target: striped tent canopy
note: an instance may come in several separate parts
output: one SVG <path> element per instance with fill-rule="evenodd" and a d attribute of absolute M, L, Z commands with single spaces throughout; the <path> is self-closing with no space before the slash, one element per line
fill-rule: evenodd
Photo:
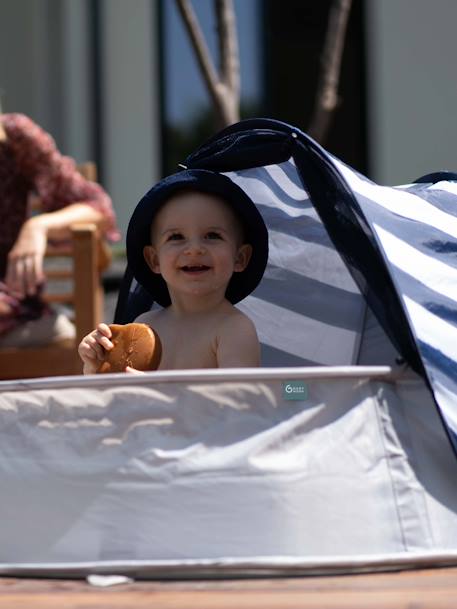
<path fill-rule="evenodd" d="M 361 339 L 368 311 L 373 313 L 398 354 L 424 379 L 424 391 L 431 391 L 453 445 L 457 449 L 457 181 L 431 179 L 404 186 L 390 187 L 377 185 L 334 157 L 299 130 L 287 124 L 267 119 L 252 119 L 235 124 L 219 133 L 188 157 L 183 164 L 190 169 L 200 168 L 221 172 L 242 188 L 258 207 L 269 230 L 270 252 L 265 276 L 258 288 L 239 305 L 256 323 L 261 342 L 264 366 L 345 365 L 360 363 Z M 148 294 L 136 284 L 127 268 L 114 321 L 125 324 L 153 305 L 154 295 Z"/>

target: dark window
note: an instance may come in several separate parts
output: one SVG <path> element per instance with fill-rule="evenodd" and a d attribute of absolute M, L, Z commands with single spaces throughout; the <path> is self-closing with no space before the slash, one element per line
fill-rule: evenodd
<path fill-rule="evenodd" d="M 307 132 L 314 104 L 322 51 L 325 37 L 331 0 L 312 1 L 308 0 L 264 0 L 265 16 L 264 40 L 266 55 L 265 67 L 266 97 L 266 110 L 269 116 L 292 124 Z M 354 0 L 349 19 L 342 64 L 339 93 L 341 102 L 334 115 L 327 139 L 323 145 L 334 154 L 361 172 L 367 172 L 365 57 L 363 4 L 361 0 Z"/>
<path fill-rule="evenodd" d="M 241 64 L 241 118 L 264 116 L 285 121 L 307 132 L 315 99 L 316 89 L 331 0 L 235 0 Z M 161 16 L 163 160 L 163 174 L 174 172 L 185 157 L 218 130 L 210 99 L 179 13 L 173 0 L 161 0 Z M 364 21 L 362 0 L 354 0 L 350 16 L 343 58 L 340 85 L 341 102 L 334 116 L 324 147 L 358 170 L 367 173 L 367 166 Z M 192 4 L 200 22 L 214 59 L 218 66 L 213 0 L 193 0 Z"/>
<path fill-rule="evenodd" d="M 163 130 L 163 174 L 174 172 L 187 155 L 218 130 L 210 98 L 198 66 L 188 35 L 174 1 L 162 0 L 161 5 L 162 60 L 162 108 Z M 261 111 L 264 94 L 262 57 L 263 53 L 261 8 L 263 0 L 235 0 L 241 72 L 241 118 L 258 116 Z M 216 26 L 212 0 L 193 0 L 192 5 L 197 15 L 212 55 L 216 68 L 219 64 L 217 49 Z"/>

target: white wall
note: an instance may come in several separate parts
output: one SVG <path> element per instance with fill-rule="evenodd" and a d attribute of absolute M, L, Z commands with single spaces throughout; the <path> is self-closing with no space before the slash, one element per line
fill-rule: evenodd
<path fill-rule="evenodd" d="M 63 153 L 73 156 L 78 161 L 95 159 L 95 134 L 100 139 L 102 178 L 103 184 L 113 198 L 121 230 L 124 234 L 132 210 L 142 195 L 159 178 L 160 156 L 159 98 L 156 0 L 100 0 L 99 36 L 100 88 L 100 123 L 96 124 L 94 80 L 95 58 L 91 31 L 93 14 L 91 0 L 0 0 L 0 84 L 4 111 L 26 113 L 52 134 Z"/>
<path fill-rule="evenodd" d="M 48 12 L 49 2 L 46 0 L 35 2 L 28 0 L 0 0 L 0 85 L 3 112 L 22 112 L 30 115 L 48 129 L 52 121 L 52 101 L 49 94 L 51 88 L 46 84 L 52 71 L 52 66 L 48 65 L 49 47 L 49 33 Z"/>
<path fill-rule="evenodd" d="M 132 211 L 139 199 L 159 177 L 158 171 L 160 157 L 159 138 L 159 71 L 154 34 L 156 30 L 156 1 L 136 0 L 129 2 L 122 0 L 101 0 L 102 86 L 102 142 L 105 184 L 114 199 L 121 227 L 125 229 Z"/>
<path fill-rule="evenodd" d="M 456 118 L 457 96 L 457 38 L 455 30 L 457 21 L 457 2 L 453 0 L 367 0 L 367 23 L 369 116 L 372 168 L 372 177 L 383 184 L 399 184 L 409 182 L 426 173 L 443 169 L 457 171 L 457 122 Z"/>
<path fill-rule="evenodd" d="M 62 15 L 58 26 L 61 33 L 62 57 L 61 61 L 62 69 L 62 75 L 61 98 L 64 111 L 62 118 L 63 144 L 78 161 L 93 160 L 95 151 L 94 147 L 95 139 L 93 132 L 95 127 L 93 102 L 93 59 L 91 55 L 92 47 L 91 35 L 88 26 L 91 15 L 88 0 L 60 0 Z"/>

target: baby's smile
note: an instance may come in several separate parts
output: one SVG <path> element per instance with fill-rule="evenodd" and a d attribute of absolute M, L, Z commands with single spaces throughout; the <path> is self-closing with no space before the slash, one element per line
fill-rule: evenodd
<path fill-rule="evenodd" d="M 198 274 L 198 273 L 202 273 L 210 269 L 210 267 L 206 265 L 186 265 L 182 267 L 181 266 L 181 270 L 187 273 Z"/>

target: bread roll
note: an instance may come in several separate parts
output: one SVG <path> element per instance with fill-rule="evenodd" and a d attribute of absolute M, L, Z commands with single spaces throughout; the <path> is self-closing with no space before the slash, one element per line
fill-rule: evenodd
<path fill-rule="evenodd" d="M 162 349 L 160 339 L 156 332 L 148 325 L 140 323 L 130 323 L 125 325 L 115 324 L 109 325 L 112 334 L 111 341 L 114 346 L 111 350 L 105 352 L 105 359 L 101 362 L 97 373 L 123 372 L 127 366 L 140 370 L 154 370 L 158 368 L 160 362 Z"/>

